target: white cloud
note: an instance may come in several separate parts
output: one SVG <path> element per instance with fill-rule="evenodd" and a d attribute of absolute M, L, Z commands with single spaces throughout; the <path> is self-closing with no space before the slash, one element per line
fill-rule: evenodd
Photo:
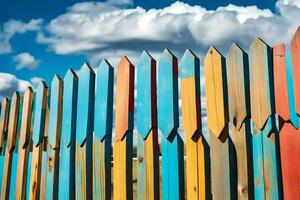
<path fill-rule="evenodd" d="M 169 48 L 174 51 L 177 55 L 181 55 L 186 48 L 190 48 L 196 52 L 199 56 L 203 56 L 210 45 L 216 46 L 221 52 L 225 52 L 234 40 L 247 50 L 254 37 L 258 36 L 264 39 L 271 45 L 281 42 L 289 42 L 293 33 L 300 22 L 300 5 L 299 0 L 280 0 L 275 4 L 278 12 L 274 13 L 268 9 L 261 9 L 254 6 L 246 6 L 246 7 L 231 5 L 224 7 L 220 7 L 215 10 L 209 10 L 200 6 L 192 6 L 188 4 L 180 2 L 176 2 L 169 6 L 161 9 L 154 9 L 146 10 L 140 7 L 132 8 L 122 8 L 109 3 L 93 2 L 78 3 L 69 8 L 67 12 L 55 18 L 48 24 L 46 33 L 40 32 L 36 40 L 40 43 L 48 44 L 50 49 L 59 54 L 82 54 L 87 56 L 92 62 L 92 64 L 97 64 L 104 57 L 115 60 L 126 54 L 131 58 L 137 59 L 143 49 L 149 50 L 152 54 L 160 54 L 164 48 Z"/>
<path fill-rule="evenodd" d="M 32 70 L 38 67 L 40 61 L 33 57 L 30 53 L 26 52 L 24 52 L 17 55 L 13 58 L 13 60 L 16 64 L 16 69 L 19 70 L 25 68 Z"/>
<path fill-rule="evenodd" d="M 10 53 L 12 52 L 12 48 L 10 42 L 11 39 L 17 34 L 23 34 L 29 31 L 35 31 L 40 30 L 43 20 L 41 19 L 32 19 L 27 23 L 21 22 L 23 21 L 13 20 L 9 20 L 8 22 L 4 23 L 2 29 L 0 29 L 0 44 L 1 42 L 0 49 L 0 54 L 5 54 Z"/>
<path fill-rule="evenodd" d="M 9 73 L 0 73 L 0 99 L 5 96 L 10 97 L 12 96 L 13 92 L 18 91 L 22 93 L 28 86 L 32 86 L 34 88 L 37 86 L 38 80 L 43 80 L 37 77 L 32 78 L 30 81 L 23 80 L 18 78 L 14 75 Z"/>

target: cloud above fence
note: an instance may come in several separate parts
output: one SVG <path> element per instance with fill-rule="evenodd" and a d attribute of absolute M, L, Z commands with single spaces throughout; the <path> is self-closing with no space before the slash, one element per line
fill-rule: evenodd
<path fill-rule="evenodd" d="M 264 39 L 270 44 L 274 44 L 280 42 L 288 42 L 296 28 L 300 23 L 300 5 L 299 1 L 287 0 L 279 0 L 276 4 L 277 12 L 275 13 L 268 9 L 260 9 L 255 6 L 248 6 L 246 7 L 231 5 L 224 7 L 220 7 L 215 10 L 209 10 L 200 6 L 192 6 L 188 4 L 180 2 L 176 2 L 169 6 L 161 9 L 154 9 L 146 10 L 140 7 L 132 8 L 121 8 L 110 3 L 92 2 L 78 3 L 69 8 L 67 12 L 50 21 L 44 32 L 39 32 L 37 40 L 40 43 L 49 45 L 49 49 L 58 54 L 64 55 L 71 54 L 85 54 L 92 62 L 96 63 L 104 57 L 112 59 L 127 54 L 129 58 L 136 59 L 144 48 L 149 51 L 158 56 L 166 47 L 181 55 L 186 48 L 190 48 L 202 56 L 210 45 L 218 47 L 221 51 L 225 52 L 233 41 L 237 42 L 243 47 L 247 49 L 254 37 L 258 36 Z"/>

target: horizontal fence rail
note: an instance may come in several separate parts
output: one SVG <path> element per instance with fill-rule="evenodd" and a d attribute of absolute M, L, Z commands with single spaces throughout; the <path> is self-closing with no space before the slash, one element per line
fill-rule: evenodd
<path fill-rule="evenodd" d="M 283 199 L 291 200 L 300 199 L 300 131 L 299 127 L 300 105 L 300 26 L 287 49 L 283 43 L 271 47 L 259 38 L 254 39 L 247 53 L 234 42 L 224 57 L 216 48 L 211 47 L 204 58 L 205 75 L 201 75 L 200 60 L 191 50 L 187 50 L 179 61 L 167 48 L 157 62 L 147 51 L 143 52 L 135 67 L 126 56 L 122 58 L 116 70 L 105 59 L 95 71 L 89 64 L 84 64 L 79 71 L 69 70 L 63 78 L 55 75 L 49 88 L 44 81 L 34 90 L 29 87 L 21 95 L 16 91 L 11 98 L 5 97 L 1 101 L 0 121 L 0 199 L 124 199 L 174 200 L 179 199 L 226 199 L 266 199 L 270 200 Z M 201 102 L 201 89 L 200 82 L 203 77 L 205 81 L 207 119 L 203 117 Z M 207 121 L 208 137 L 202 130 L 203 119 Z M 178 129 L 182 123 L 184 137 Z"/>

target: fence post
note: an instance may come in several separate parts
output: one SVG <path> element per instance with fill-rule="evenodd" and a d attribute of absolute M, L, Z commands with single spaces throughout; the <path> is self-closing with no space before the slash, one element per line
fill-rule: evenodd
<path fill-rule="evenodd" d="M 18 161 L 16 173 L 16 184 L 15 199 L 21 200 L 25 200 L 26 198 L 26 184 L 30 174 L 27 174 L 28 168 L 28 158 L 31 136 L 30 130 L 31 128 L 32 111 L 33 101 L 33 91 L 31 87 L 29 87 L 25 90 L 24 94 L 23 101 L 22 120 L 20 133 L 20 137 L 18 147 Z"/>
<path fill-rule="evenodd" d="M 178 199 L 184 199 L 184 152 L 183 141 L 178 133 L 179 121 L 178 96 L 178 66 L 177 59 L 170 51 L 166 49 L 160 58 L 158 64 L 157 96 L 158 102 L 158 127 L 162 134 L 161 140 L 162 154 L 162 194 L 164 200 L 171 199 L 173 200 Z"/>
<path fill-rule="evenodd" d="M 59 171 L 58 194 L 58 199 L 64 200 L 67 199 L 75 199 L 75 150 L 76 128 L 77 101 L 78 83 L 78 78 L 75 72 L 71 69 L 69 69 L 66 74 L 64 78 L 63 93 L 62 120 L 62 124 L 60 152 Z"/>
<path fill-rule="evenodd" d="M 209 159 L 209 149 L 206 140 L 202 134 L 201 117 L 201 102 L 200 79 L 200 62 L 197 56 L 189 50 L 186 50 L 181 60 L 179 67 L 179 73 L 181 80 L 182 115 L 183 127 L 185 131 L 186 139 L 186 165 L 187 199 L 211 199 L 210 188 L 210 179 L 207 175 L 209 173 L 209 167 L 205 164 L 210 161 Z"/>
<path fill-rule="evenodd" d="M 7 97 L 4 97 L 2 101 L 1 109 L 0 124 L 0 187 L 2 190 L 2 183 L 4 160 L 5 147 L 6 145 L 4 139 L 7 134 L 8 121 L 9 109 L 9 101 Z"/>
<path fill-rule="evenodd" d="M 93 148 L 93 198 L 96 199 L 111 200 L 111 157 L 112 149 L 111 143 L 112 131 L 113 109 L 113 103 L 114 81 L 114 69 L 105 59 L 98 68 L 96 72 L 96 89 L 95 102 L 94 125 Z"/>
<path fill-rule="evenodd" d="M 114 177 L 113 181 L 114 187 L 114 192 L 113 199 L 133 199 L 132 178 L 132 159 L 133 137 L 134 101 L 134 66 L 130 62 L 127 57 L 123 57 L 120 62 L 118 66 L 117 77 L 116 90 L 116 100 L 115 123 L 115 130 L 116 134 L 113 149 L 113 157 Z"/>
<path fill-rule="evenodd" d="M 272 61 L 272 54 L 270 47 L 257 37 L 253 42 L 250 48 L 249 53 L 250 90 L 252 129 L 253 160 L 254 176 L 254 191 L 255 199 L 279 199 L 280 195 L 279 184 L 278 180 L 279 170 L 277 165 L 278 159 L 276 155 L 276 150 L 278 143 L 278 134 L 275 127 L 274 108 L 273 76 Z"/>
<path fill-rule="evenodd" d="M 58 192 L 59 156 L 60 141 L 61 131 L 62 107 L 63 82 L 59 76 L 55 75 L 52 81 L 51 86 L 50 104 L 49 119 L 48 143 L 47 152 L 47 156 L 46 189 L 46 199 L 58 199 Z"/>
<path fill-rule="evenodd" d="M 76 165 L 75 169 L 76 173 L 76 186 L 75 193 L 76 199 L 92 199 L 93 194 L 92 165 L 92 152 L 93 136 L 94 114 L 94 100 L 95 78 L 95 74 L 92 68 L 88 64 L 84 64 L 79 73 L 78 92 L 77 112 L 76 131 L 76 154 L 75 159 Z"/>
<path fill-rule="evenodd" d="M 229 50 L 226 61 L 227 72 L 228 94 L 228 99 L 229 115 L 230 119 L 229 123 L 230 133 L 230 138 L 234 146 L 236 155 L 237 163 L 237 169 L 236 173 L 237 179 L 237 199 L 253 199 L 253 192 L 252 161 L 252 148 L 251 137 L 250 114 L 250 100 L 249 75 L 248 56 L 239 46 L 234 43 Z"/>
<path fill-rule="evenodd" d="M 15 92 L 12 97 L 11 102 L 11 104 L 9 114 L 8 130 L 7 139 L 7 143 L 5 151 L 5 157 L 3 169 L 2 186 L 1 195 L 1 199 L 3 200 L 8 199 L 10 194 L 11 174 L 12 163 L 14 159 L 14 149 L 16 144 L 17 130 L 18 124 L 18 120 L 20 101 L 20 97 L 18 92 Z"/>
<path fill-rule="evenodd" d="M 45 82 L 41 81 L 37 89 L 36 90 L 35 105 L 34 110 L 35 110 L 34 114 L 33 131 L 33 135 L 32 137 L 33 141 L 33 145 L 31 163 L 30 186 L 29 190 L 30 194 L 29 195 L 29 199 L 39 199 L 40 195 L 41 172 L 42 162 L 42 157 L 44 146 L 43 139 L 44 141 L 45 123 L 45 118 L 47 99 L 47 93 L 48 89 Z"/>
<path fill-rule="evenodd" d="M 206 82 L 207 118 L 207 123 L 210 135 L 210 149 L 211 165 L 212 199 L 236 199 L 236 192 L 235 181 L 233 181 L 234 174 L 236 173 L 234 164 L 232 148 L 228 130 L 228 114 L 226 70 L 225 61 L 224 57 L 214 48 L 211 47 L 204 59 Z"/>
<path fill-rule="evenodd" d="M 141 200 L 144 199 L 150 200 L 151 199 L 159 199 L 160 195 L 159 180 L 159 148 L 158 144 L 157 121 L 157 108 L 156 75 L 156 62 L 147 51 L 143 51 L 136 69 L 137 74 L 136 115 L 136 125 L 138 134 L 137 141 L 137 178 L 138 176 L 137 185 L 137 199 Z"/>

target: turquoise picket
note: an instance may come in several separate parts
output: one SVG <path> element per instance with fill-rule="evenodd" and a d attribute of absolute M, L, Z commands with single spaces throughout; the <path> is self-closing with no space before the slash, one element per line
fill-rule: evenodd
<path fill-rule="evenodd" d="M 278 159 L 276 151 L 278 143 L 278 133 L 276 130 L 276 126 L 274 112 L 274 94 L 272 86 L 273 81 L 271 61 L 272 57 L 271 48 L 261 40 L 257 38 L 253 42 L 250 48 L 249 53 L 250 94 L 251 104 L 252 132 L 253 136 L 252 143 L 253 151 L 254 195 L 255 199 L 261 199 L 265 198 L 270 199 L 280 199 L 281 194 L 278 182 L 278 174 L 279 174 L 277 166 Z"/>
<path fill-rule="evenodd" d="M 94 124 L 93 149 L 93 199 L 111 199 L 111 160 L 112 148 L 111 144 L 112 136 L 113 105 L 114 79 L 114 68 L 109 64 L 107 60 L 104 60 L 100 65 L 96 71 L 96 88 L 95 101 Z"/>
<path fill-rule="evenodd" d="M 58 186 L 59 154 L 60 141 L 61 131 L 62 105 L 63 82 L 59 76 L 55 75 L 53 79 L 51 84 L 50 107 L 49 121 L 48 140 L 47 155 L 46 188 L 46 199 L 58 199 Z"/>
<path fill-rule="evenodd" d="M 138 134 L 137 139 L 137 176 L 139 177 L 137 181 L 137 199 L 159 199 L 160 192 L 159 183 L 159 155 L 157 129 L 157 110 L 156 77 L 156 62 L 147 51 L 143 51 L 136 68 L 136 113 L 136 125 Z"/>
<path fill-rule="evenodd" d="M 175 200 L 184 198 L 184 178 L 183 142 L 178 133 L 179 122 L 178 93 L 178 66 L 177 59 L 169 50 L 165 50 L 159 60 L 158 65 L 158 76 L 157 85 L 159 86 L 157 90 L 158 116 L 158 127 L 162 134 L 161 142 L 162 150 L 162 191 L 164 200 L 170 199 Z"/>
<path fill-rule="evenodd" d="M 92 199 L 92 188 L 93 184 L 92 177 L 92 146 L 93 140 L 94 108 L 94 104 L 95 74 L 92 68 L 88 64 L 84 64 L 81 69 L 79 73 L 78 90 L 77 113 L 76 126 L 76 144 L 75 167 L 75 173 L 76 178 L 75 189 L 76 194 L 75 195 L 76 199 Z"/>
<path fill-rule="evenodd" d="M 63 102 L 62 121 L 61 141 L 60 148 L 59 176 L 58 193 L 58 199 L 64 200 L 67 199 L 75 199 L 75 140 L 76 122 L 77 102 L 78 82 L 78 78 L 75 72 L 71 69 L 69 69 L 66 74 L 64 78 Z"/>

